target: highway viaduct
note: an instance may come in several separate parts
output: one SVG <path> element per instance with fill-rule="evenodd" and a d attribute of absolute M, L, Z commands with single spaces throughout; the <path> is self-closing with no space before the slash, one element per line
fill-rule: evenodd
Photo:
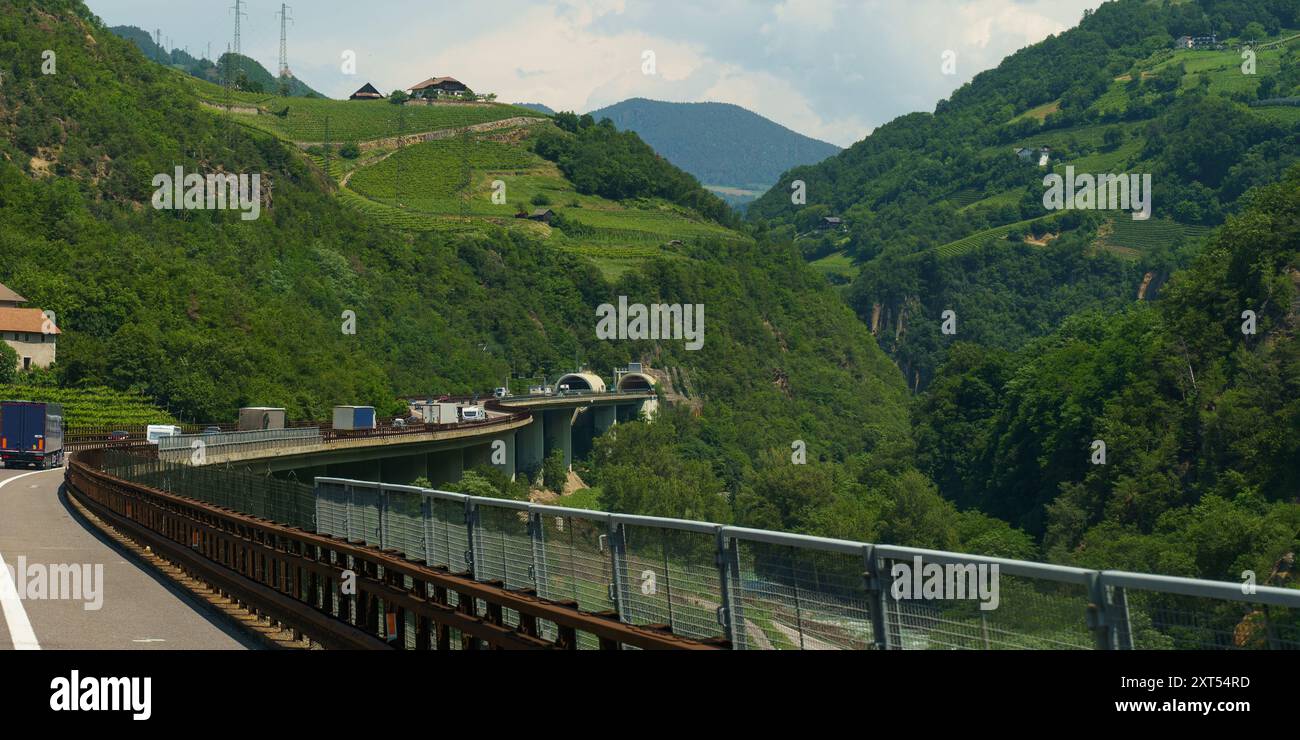
<path fill-rule="evenodd" d="M 510 398 L 488 403 L 489 419 L 486 423 L 466 424 L 434 431 L 333 439 L 271 449 L 227 450 L 214 446 L 207 449 L 206 464 L 236 466 L 292 478 L 305 483 L 317 477 L 338 477 L 405 485 L 426 477 L 434 487 L 458 481 L 465 470 L 483 466 L 494 466 L 511 477 L 540 468 L 545 456 L 560 448 L 566 468 L 590 449 L 593 440 L 617 424 L 655 413 L 658 399 L 653 392 L 639 391 L 576 393 L 566 395 Z"/>

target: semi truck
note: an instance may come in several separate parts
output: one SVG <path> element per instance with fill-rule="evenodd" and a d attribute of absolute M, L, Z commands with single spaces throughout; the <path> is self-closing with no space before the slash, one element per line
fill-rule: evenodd
<path fill-rule="evenodd" d="M 333 412 L 333 429 L 338 430 L 350 431 L 367 430 L 372 430 L 376 428 L 376 416 L 374 407 L 364 406 L 335 406 Z"/>
<path fill-rule="evenodd" d="M 411 406 L 413 415 L 420 417 L 426 424 L 456 424 L 459 420 L 457 403 L 434 402 L 432 403 L 416 403 Z"/>
<path fill-rule="evenodd" d="M 62 466 L 64 459 L 64 437 L 63 410 L 61 404 L 20 401 L 2 401 L 0 405 L 0 459 L 8 469 L 20 464 L 42 469 Z"/>
<path fill-rule="evenodd" d="M 286 413 L 284 408 L 268 407 L 246 407 L 240 409 L 237 430 L 245 431 L 284 429 L 286 424 Z"/>

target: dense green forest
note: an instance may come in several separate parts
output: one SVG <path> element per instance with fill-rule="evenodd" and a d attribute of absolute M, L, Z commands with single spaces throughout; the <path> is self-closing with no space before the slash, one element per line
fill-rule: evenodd
<path fill-rule="evenodd" d="M 1252 187 L 1276 181 L 1300 156 L 1300 120 L 1293 108 L 1260 106 L 1261 99 L 1296 95 L 1300 39 L 1289 40 L 1300 23 L 1300 3 L 1290 0 L 1168 3 L 1116 0 L 1085 14 L 1079 26 L 1015 53 L 938 103 L 933 113 L 913 113 L 889 122 L 837 157 L 785 173 L 779 185 L 749 207 L 748 217 L 776 238 L 794 238 L 810 260 L 841 252 L 857 262 L 857 280 L 847 294 L 862 319 L 877 325 L 877 336 L 914 385 L 924 388 L 947 355 L 936 338 L 944 309 L 958 312 L 961 338 L 1009 349 L 1044 334 L 1068 314 L 1089 309 L 1116 310 L 1136 296 L 1148 272 L 1154 282 L 1147 298 L 1192 251 L 1190 243 L 1238 209 L 1240 196 Z M 1044 170 L 1036 162 L 1044 145 L 1051 151 L 1048 170 L 1063 174 L 1067 165 L 1083 173 L 1150 173 L 1155 217 L 1144 229 L 1127 229 L 1128 212 L 1074 211 L 1063 217 L 1043 208 Z M 1046 277 L 1045 265 L 1063 259 L 1056 251 L 1037 249 L 1059 237 L 1066 255 L 1095 254 L 1096 259 L 1069 258 L 1069 284 L 1020 276 Z M 1217 33 L 1226 50 L 1174 50 L 1177 36 Z M 827 214 L 845 218 L 848 233 L 808 233 Z M 1245 74 L 1239 43 L 1260 40 L 1254 74 Z M 798 179 L 807 185 L 807 205 L 792 203 L 791 186 Z M 986 245 L 1011 253 L 971 258 L 970 252 Z M 1036 249 L 1014 248 L 1032 230 Z M 1016 156 L 1017 146 L 1033 150 L 1029 162 Z M 1160 233 L 1158 223 L 1186 227 Z"/>
<path fill-rule="evenodd" d="M 839 152 L 839 147 L 800 134 L 739 106 L 721 103 L 676 103 L 634 98 L 590 112 L 595 120 L 610 119 L 619 130 L 632 130 L 658 153 L 705 184 L 750 189 L 765 190 L 773 185 L 785 171 L 799 165 L 814 164 Z"/>
<path fill-rule="evenodd" d="M 1088 311 L 1068 318 L 1058 330 L 1013 352 L 967 343 L 955 344 L 929 391 L 919 399 L 915 418 L 920 464 L 956 503 L 994 514 L 1040 537 L 1049 558 L 1097 567 L 1142 568 L 1231 579 L 1244 569 L 1268 570 L 1278 557 L 1300 545 L 1300 215 L 1300 165 L 1279 184 L 1259 188 L 1246 196 L 1241 208 L 1187 269 L 1174 273 L 1159 302 L 1131 304 L 1119 312 Z M 1244 331 L 1243 311 L 1255 312 L 1254 334 Z M 1104 465 L 1094 459 L 1097 441 L 1105 443 Z"/>

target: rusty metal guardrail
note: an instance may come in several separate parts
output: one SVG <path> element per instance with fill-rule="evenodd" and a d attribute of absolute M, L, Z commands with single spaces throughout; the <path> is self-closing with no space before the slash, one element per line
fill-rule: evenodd
<path fill-rule="evenodd" d="M 65 475 L 68 493 L 113 528 L 232 599 L 329 649 L 577 649 L 582 641 L 606 649 L 715 649 L 729 647 L 725 641 L 698 641 L 676 636 L 666 629 L 625 624 L 616 615 L 582 612 L 575 603 L 545 600 L 531 590 L 507 590 L 504 583 L 482 580 L 407 560 L 399 554 L 287 526 L 122 479 L 102 469 L 103 450 L 76 452 Z"/>

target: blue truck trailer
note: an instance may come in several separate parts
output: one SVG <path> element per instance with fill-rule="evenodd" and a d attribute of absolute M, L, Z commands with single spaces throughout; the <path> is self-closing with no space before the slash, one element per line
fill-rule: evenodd
<path fill-rule="evenodd" d="M 22 465 L 40 468 L 62 467 L 64 460 L 64 439 L 63 410 L 60 404 L 19 401 L 0 401 L 0 459 L 7 469 Z"/>

